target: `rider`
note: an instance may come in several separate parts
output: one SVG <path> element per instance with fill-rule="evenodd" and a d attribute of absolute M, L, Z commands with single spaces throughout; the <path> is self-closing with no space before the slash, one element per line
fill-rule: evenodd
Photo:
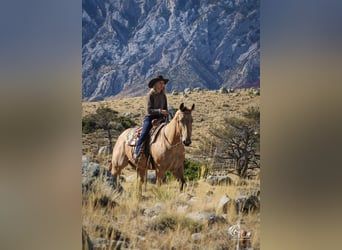
<path fill-rule="evenodd" d="M 167 98 L 165 92 L 165 85 L 169 80 L 164 78 L 161 75 L 154 78 L 148 83 L 148 87 L 151 89 L 147 96 L 147 113 L 144 119 L 141 134 L 138 140 L 135 150 L 133 154 L 133 159 L 136 161 L 140 152 L 141 147 L 147 136 L 152 126 L 152 120 L 155 119 L 161 118 L 168 115 L 167 104 Z"/>

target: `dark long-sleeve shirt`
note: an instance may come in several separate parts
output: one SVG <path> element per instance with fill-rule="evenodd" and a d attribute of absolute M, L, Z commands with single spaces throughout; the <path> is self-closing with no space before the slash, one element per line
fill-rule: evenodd
<path fill-rule="evenodd" d="M 167 110 L 167 99 L 165 93 L 149 93 L 147 97 L 147 116 L 156 117 L 160 116 L 160 111 L 163 109 Z"/>

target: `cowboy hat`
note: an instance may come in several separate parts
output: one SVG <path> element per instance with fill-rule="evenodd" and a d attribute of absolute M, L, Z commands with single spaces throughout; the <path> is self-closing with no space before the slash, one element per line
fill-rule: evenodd
<path fill-rule="evenodd" d="M 162 78 L 164 77 L 160 75 L 161 76 L 158 76 L 154 78 L 148 83 L 148 87 L 151 88 L 153 87 L 156 82 L 160 81 L 164 81 L 165 85 L 169 80 L 169 79 Z"/>

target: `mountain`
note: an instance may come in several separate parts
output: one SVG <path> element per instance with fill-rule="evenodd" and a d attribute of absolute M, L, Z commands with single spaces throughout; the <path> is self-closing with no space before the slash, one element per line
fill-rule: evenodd
<path fill-rule="evenodd" d="M 82 100 L 95 101 L 103 100 L 107 97 L 137 96 L 142 95 L 148 91 L 147 82 L 158 74 L 170 79 L 167 85 L 167 91 L 177 90 L 181 92 L 185 88 L 199 87 L 203 89 L 238 88 L 260 84 L 260 0 L 108 0 L 82 0 Z"/>

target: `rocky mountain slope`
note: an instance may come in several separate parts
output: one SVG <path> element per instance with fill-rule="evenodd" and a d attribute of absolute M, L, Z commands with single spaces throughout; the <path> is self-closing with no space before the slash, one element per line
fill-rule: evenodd
<path fill-rule="evenodd" d="M 168 91 L 175 90 L 181 91 L 185 88 L 200 87 L 204 89 L 217 89 L 221 87 L 234 88 L 259 85 L 260 64 L 260 0 L 254 0 L 139 0 L 82 0 L 82 7 L 82 94 L 83 100 L 96 101 L 112 96 L 120 97 L 125 96 L 138 96 L 148 92 L 147 82 L 153 77 L 160 74 L 171 80 L 167 85 Z"/>

